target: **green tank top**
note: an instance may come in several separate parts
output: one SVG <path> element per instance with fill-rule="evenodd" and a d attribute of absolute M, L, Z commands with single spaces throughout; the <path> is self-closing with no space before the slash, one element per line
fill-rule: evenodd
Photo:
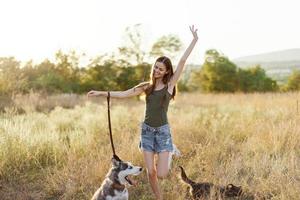
<path fill-rule="evenodd" d="M 172 96 L 171 95 L 168 91 L 167 88 L 169 87 L 165 86 L 163 89 L 155 91 L 155 90 L 150 94 L 146 96 L 146 105 L 145 118 L 144 123 L 152 127 L 157 127 L 162 126 L 168 123 L 167 114 L 169 103 Z"/>

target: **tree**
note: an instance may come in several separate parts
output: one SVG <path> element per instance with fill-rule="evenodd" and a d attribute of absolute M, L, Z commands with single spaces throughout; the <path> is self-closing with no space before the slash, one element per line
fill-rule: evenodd
<path fill-rule="evenodd" d="M 0 58 L 0 94 L 9 95 L 11 95 L 18 92 L 25 92 L 27 83 L 26 77 L 25 77 L 20 68 L 20 62 L 18 61 L 13 57 L 4 57 Z"/>
<path fill-rule="evenodd" d="M 189 86 L 193 89 L 201 89 L 207 92 L 233 92 L 237 91 L 248 92 L 261 92 L 274 91 L 278 90 L 278 86 L 275 80 L 273 80 L 267 76 L 264 69 L 259 66 L 260 65 L 247 69 L 237 68 L 235 64 L 226 57 L 214 49 L 209 49 L 211 50 L 206 51 L 205 58 L 205 62 L 200 70 L 195 70 L 191 73 L 191 77 L 189 82 Z"/>
<path fill-rule="evenodd" d="M 182 43 L 178 37 L 174 35 L 166 35 L 168 36 L 163 36 L 158 39 L 153 45 L 150 52 L 150 56 L 154 57 L 158 57 L 163 55 L 167 55 L 172 59 L 174 58 L 177 53 L 182 47 Z"/>
<path fill-rule="evenodd" d="M 121 57 L 120 59 L 122 60 L 126 60 L 130 63 L 138 64 L 144 62 L 144 58 L 146 54 L 146 52 L 141 48 L 142 44 L 141 28 L 141 24 L 137 24 L 132 27 L 127 27 L 125 31 L 125 38 L 127 45 L 128 46 L 125 46 L 119 47 L 119 53 Z"/>
<path fill-rule="evenodd" d="M 241 69 L 241 67 L 238 71 L 238 88 L 240 91 L 247 92 L 261 92 L 276 91 L 278 88 L 277 82 L 266 76 L 265 70 L 258 65 L 256 66 L 251 68 L 245 69 Z"/>
<path fill-rule="evenodd" d="M 79 71 L 80 73 L 79 66 L 79 62 L 80 56 L 75 53 L 77 52 L 73 51 L 72 50 L 69 54 L 65 53 L 63 53 L 60 49 L 56 54 L 56 64 L 55 68 L 61 77 L 62 85 L 61 90 L 64 92 L 77 92 L 80 90 L 79 83 Z"/>
<path fill-rule="evenodd" d="M 119 47 L 119 60 L 123 60 L 124 63 L 128 62 L 132 65 L 138 65 L 144 63 L 151 58 L 156 57 L 163 55 L 173 58 L 180 50 L 182 46 L 182 43 L 179 38 L 175 35 L 168 35 L 160 37 L 152 46 L 150 51 L 147 51 L 142 48 L 142 43 L 141 24 L 137 24 L 132 27 L 127 27 L 125 31 L 125 36 L 126 46 Z"/>
<path fill-rule="evenodd" d="M 292 74 L 288 77 L 288 81 L 286 86 L 286 90 L 294 91 L 299 90 L 300 90 L 300 70 L 294 70 Z"/>
<path fill-rule="evenodd" d="M 37 65 L 33 68 L 32 69 L 30 65 L 24 67 L 24 70 L 28 73 L 26 73 L 29 78 L 30 82 L 29 83 L 31 89 L 48 93 L 56 93 L 61 92 L 63 87 L 64 87 L 64 79 L 63 74 L 60 73 L 57 69 L 56 65 L 47 59 Z"/>
<path fill-rule="evenodd" d="M 192 72 L 191 79 L 189 85 L 192 85 L 196 89 L 201 89 L 206 92 L 233 92 L 236 90 L 237 76 L 236 77 L 237 71 L 237 66 L 233 63 L 226 57 L 214 49 L 209 49 L 211 50 L 206 51 L 205 57 L 205 61 L 200 71 L 196 71 Z"/>

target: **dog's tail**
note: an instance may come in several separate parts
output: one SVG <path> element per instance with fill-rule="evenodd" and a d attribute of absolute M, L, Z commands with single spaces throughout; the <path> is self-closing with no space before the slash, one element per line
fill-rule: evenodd
<path fill-rule="evenodd" d="M 182 166 L 179 166 L 179 167 L 181 170 L 181 179 L 186 183 L 190 185 L 194 185 L 196 183 L 194 182 L 188 178 Z"/>

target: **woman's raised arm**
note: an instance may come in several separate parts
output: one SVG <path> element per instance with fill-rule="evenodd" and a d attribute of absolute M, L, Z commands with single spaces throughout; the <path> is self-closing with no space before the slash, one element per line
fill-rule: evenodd
<path fill-rule="evenodd" d="M 197 30 L 199 29 L 195 29 L 194 31 L 194 25 L 191 27 L 189 27 L 191 32 L 192 32 L 193 36 L 193 40 L 192 41 L 184 53 L 179 62 L 173 75 L 170 80 L 170 83 L 168 83 L 172 86 L 175 86 L 182 72 L 186 61 L 188 57 L 192 51 L 198 39 Z"/>

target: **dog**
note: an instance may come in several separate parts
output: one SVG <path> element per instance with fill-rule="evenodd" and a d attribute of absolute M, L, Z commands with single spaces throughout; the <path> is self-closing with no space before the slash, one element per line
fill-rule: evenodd
<path fill-rule="evenodd" d="M 130 162 L 125 162 L 121 160 L 118 156 L 114 155 L 112 159 L 112 167 L 108 173 L 107 174 L 105 179 L 102 183 L 101 187 L 95 192 L 92 198 L 92 200 L 128 200 L 128 195 L 129 197 L 128 191 L 126 187 L 128 185 L 134 185 L 136 184 L 134 180 L 129 176 L 134 175 L 139 175 L 142 171 L 142 167 L 132 165 Z"/>
<path fill-rule="evenodd" d="M 212 199 L 212 197 L 216 199 L 220 200 L 232 197 L 239 197 L 242 193 L 242 188 L 229 183 L 226 187 L 214 185 L 213 183 L 204 182 L 202 183 L 197 183 L 189 179 L 186 174 L 182 166 L 179 166 L 179 167 L 181 171 L 181 178 L 185 183 L 189 185 L 185 198 L 191 200 L 199 200 Z"/>

